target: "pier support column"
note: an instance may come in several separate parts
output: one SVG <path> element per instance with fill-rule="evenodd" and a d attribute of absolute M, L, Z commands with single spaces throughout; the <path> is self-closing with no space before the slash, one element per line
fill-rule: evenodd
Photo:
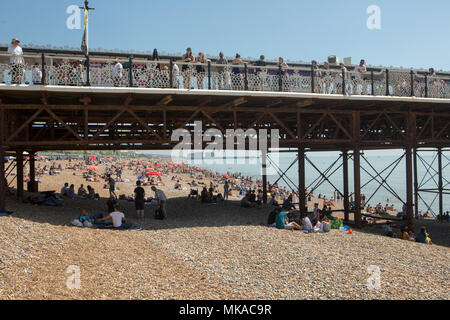
<path fill-rule="evenodd" d="M 21 150 L 16 152 L 16 170 L 17 190 L 17 198 L 20 202 L 21 201 L 23 200 L 24 190 L 24 185 L 23 181 L 24 181 L 23 160 L 23 151 Z"/>
<path fill-rule="evenodd" d="M 299 207 L 300 211 L 303 215 L 307 213 L 307 201 L 305 191 L 306 185 L 305 164 L 305 150 L 304 148 L 299 146 L 298 149 L 298 181 L 299 203 Z"/>
<path fill-rule="evenodd" d="M 357 112 L 353 112 L 353 122 L 352 120 L 354 146 L 353 150 L 354 166 L 354 199 L 355 203 L 354 210 L 354 216 L 355 226 L 360 229 L 362 225 L 361 216 L 361 193 L 360 172 L 360 168 L 361 138 L 360 115 L 360 111 L 355 111 Z"/>
<path fill-rule="evenodd" d="M 417 150 L 415 147 L 413 150 L 413 160 L 414 180 L 414 215 L 416 219 L 418 219 L 419 211 L 419 202 L 418 183 L 418 179 L 417 160 Z"/>
<path fill-rule="evenodd" d="M 412 177 L 413 173 L 412 156 L 412 148 L 408 147 L 406 149 L 406 211 L 408 227 L 411 229 L 409 230 L 414 230 L 414 223 L 413 202 L 413 186 Z"/>
<path fill-rule="evenodd" d="M 343 193 L 344 214 L 344 221 L 347 222 L 349 221 L 349 212 L 350 208 L 349 201 L 349 186 L 348 181 L 349 183 L 348 174 L 348 151 L 344 150 L 342 154 L 343 156 L 343 189 L 344 195 Z"/>
<path fill-rule="evenodd" d="M 30 151 L 29 154 L 29 163 L 30 173 L 29 171 L 30 178 L 30 182 L 28 190 L 30 192 L 37 192 L 36 188 L 35 169 L 35 153 L 34 151 Z"/>
<path fill-rule="evenodd" d="M 353 158 L 354 156 L 354 200 L 355 204 L 354 209 L 354 217 L 355 225 L 357 228 L 361 228 L 361 195 L 360 172 L 360 150 L 359 148 L 355 148 Z"/>
<path fill-rule="evenodd" d="M 5 155 L 5 151 L 2 149 L 0 149 L 0 212 L 5 212 L 6 206 L 5 201 L 6 191 L 6 187 L 5 166 L 5 159 L 4 161 Z"/>
<path fill-rule="evenodd" d="M 264 151 L 263 150 L 261 154 L 262 156 L 262 175 L 263 201 L 264 204 L 267 204 L 267 192 L 268 194 L 267 185 L 267 153 Z"/>
<path fill-rule="evenodd" d="M 442 167 L 442 149 L 440 146 L 438 149 L 438 187 L 439 207 L 439 212 L 440 220 L 443 221 L 444 208 L 443 207 L 443 186 Z"/>

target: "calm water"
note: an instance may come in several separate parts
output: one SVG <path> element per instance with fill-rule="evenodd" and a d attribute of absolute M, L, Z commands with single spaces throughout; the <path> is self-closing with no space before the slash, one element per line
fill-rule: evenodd
<path fill-rule="evenodd" d="M 370 166 L 374 167 L 378 172 L 383 171 L 388 166 L 396 161 L 402 155 L 402 151 L 367 151 L 364 156 L 370 165 L 361 157 L 361 166 L 369 172 L 367 173 L 361 168 L 361 193 L 366 195 L 366 201 L 373 206 L 379 203 L 393 203 L 397 209 L 402 209 L 402 202 L 383 186 L 379 188 L 379 184 L 371 176 L 377 175 Z M 200 163 L 193 164 L 221 174 L 239 172 L 243 175 L 261 178 L 261 158 L 252 158 L 250 159 L 228 159 L 226 163 L 208 163 L 204 160 Z M 399 162 L 397 167 L 391 172 L 395 165 L 393 165 L 381 174 L 378 180 L 386 179 L 397 196 L 405 201 L 406 197 L 406 172 L 405 161 L 403 157 Z M 323 153 L 308 153 L 309 160 L 319 169 L 323 171 L 333 164 L 340 155 L 336 151 Z M 424 189 L 429 188 L 437 188 L 437 176 L 432 179 L 423 163 L 418 158 L 418 180 Z M 298 167 L 296 162 L 287 172 L 285 180 L 280 180 L 279 185 L 288 187 L 290 189 L 296 189 L 295 185 L 298 181 Z M 338 167 L 343 163 L 341 158 L 329 172 L 337 170 L 328 180 L 343 193 L 343 182 L 342 167 Z M 306 161 L 306 184 L 309 190 L 315 186 L 314 182 L 320 175 L 312 165 Z M 278 165 L 284 172 L 296 158 L 296 153 L 281 153 L 279 156 Z M 421 196 L 430 206 L 434 212 L 438 212 L 439 205 L 437 195 L 421 192 Z M 316 189 L 315 194 L 323 193 L 329 198 L 333 196 L 334 188 L 326 181 Z M 280 177 L 276 173 L 275 167 L 268 162 L 268 181 L 273 183 Z M 349 159 L 349 193 L 353 192 L 353 161 Z M 424 152 L 420 154 L 427 163 L 432 162 L 436 154 L 431 152 Z M 449 186 L 446 180 L 450 180 L 450 165 L 443 170 L 443 184 Z M 450 210 L 450 195 L 444 195 L 444 211 Z M 426 211 L 427 207 L 419 197 L 419 210 Z M 443 157 L 443 167 L 449 162 Z M 433 167 L 437 171 L 437 158 Z M 223 159 L 215 159 L 216 162 Z"/>

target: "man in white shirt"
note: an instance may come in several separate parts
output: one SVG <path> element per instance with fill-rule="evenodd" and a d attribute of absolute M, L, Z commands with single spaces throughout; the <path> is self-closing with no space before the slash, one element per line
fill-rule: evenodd
<path fill-rule="evenodd" d="M 361 60 L 359 65 L 355 67 L 355 73 L 356 75 L 360 75 L 365 73 L 367 72 L 367 68 L 365 64 L 365 60 L 363 59 Z"/>
<path fill-rule="evenodd" d="M 118 87 L 120 86 L 123 75 L 123 65 L 118 61 L 116 61 L 113 71 L 113 78 L 114 84 L 117 88 Z"/>
<path fill-rule="evenodd" d="M 162 190 L 158 189 L 154 186 L 153 185 L 151 189 L 155 192 L 155 197 L 158 203 L 158 207 L 161 209 L 163 217 L 165 218 L 167 216 L 166 213 L 166 204 L 167 200 L 166 196 Z"/>
<path fill-rule="evenodd" d="M 98 219 L 97 221 L 99 222 L 103 221 L 112 220 L 113 227 L 116 228 L 125 228 L 127 224 L 126 221 L 125 214 L 119 211 L 119 206 L 117 205 L 114 206 L 114 211 L 112 212 L 107 216 L 103 218 Z"/>
<path fill-rule="evenodd" d="M 23 77 L 23 66 L 24 62 L 23 55 L 23 51 L 21 47 L 19 46 L 20 40 L 17 38 L 13 38 L 11 42 L 11 44 L 8 48 L 8 53 L 10 56 L 11 69 L 12 81 L 13 84 L 17 84 L 21 82 L 21 80 Z"/>

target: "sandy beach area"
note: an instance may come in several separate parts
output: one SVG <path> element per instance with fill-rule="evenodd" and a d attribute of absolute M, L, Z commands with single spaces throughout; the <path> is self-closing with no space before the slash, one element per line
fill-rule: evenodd
<path fill-rule="evenodd" d="M 104 181 L 89 182 L 84 179 L 81 171 L 63 170 L 56 176 L 40 175 L 39 191 L 60 190 L 64 183 L 75 184 L 75 192 L 80 184 L 91 185 L 100 196 L 101 200 L 73 199 L 63 198 L 60 208 L 19 203 L 14 196 L 7 196 L 7 209 L 13 211 L 12 216 L 0 217 L 0 296 L 5 299 L 449 299 L 450 226 L 429 220 L 417 221 L 416 228 L 425 225 L 434 243 L 432 246 L 382 236 L 382 229 L 378 227 L 353 230 L 353 234 L 337 230 L 326 233 L 309 234 L 267 227 L 267 216 L 272 209 L 267 205 L 246 209 L 240 207 L 238 192 L 234 191 L 229 201 L 204 204 L 187 197 L 191 187 L 186 183 L 193 180 L 188 174 L 176 173 L 183 190 L 173 190 L 172 174 L 164 174 L 161 179 L 165 186 L 159 186 L 168 197 L 166 221 L 153 219 L 155 204 L 145 206 L 146 219 L 138 220 L 133 201 L 119 200 L 120 206 L 127 218 L 141 230 L 106 230 L 74 227 L 69 223 L 78 216 L 81 209 L 86 209 L 93 214 L 104 211 L 109 193 Z M 117 194 L 132 195 L 137 175 L 133 170 L 123 169 L 122 178 L 130 182 L 116 182 Z M 80 289 L 69 289 L 66 284 L 68 266 L 77 266 L 81 272 Z M 380 269 L 380 288 L 368 288 L 371 274 L 368 270 L 372 265 Z M 149 186 L 145 186 L 146 196 L 154 196 Z M 64 169 L 69 161 L 57 161 Z M 202 181 L 208 188 L 210 180 L 204 177 Z M 103 172 L 105 166 L 100 164 L 97 172 Z M 36 166 L 44 166 L 45 162 L 37 161 Z"/>

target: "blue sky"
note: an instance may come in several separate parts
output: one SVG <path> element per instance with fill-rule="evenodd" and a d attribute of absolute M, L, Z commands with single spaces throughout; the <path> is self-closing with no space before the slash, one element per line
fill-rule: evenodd
<path fill-rule="evenodd" d="M 154 48 L 171 53 L 181 52 L 190 45 L 196 53 L 201 50 L 209 54 L 215 55 L 222 50 L 227 57 L 239 52 L 244 57 L 258 57 L 262 52 L 268 58 L 284 57 L 294 61 L 325 60 L 328 55 L 335 54 L 342 58 L 352 56 L 354 64 L 364 57 L 368 64 L 411 68 L 417 68 L 433 66 L 437 69 L 450 70 L 450 43 L 448 39 L 450 28 L 450 0 L 410 0 L 347 0 L 343 1 L 321 0 L 310 1 L 292 0 L 240 0 L 217 1 L 211 0 L 177 1 L 121 0 L 91 0 L 90 4 L 97 9 L 90 14 L 90 49 L 98 48 L 148 51 Z M 66 9 L 70 4 L 82 5 L 82 0 L 17 0 L 13 1 L 2 1 L 0 15 L 0 43 L 8 43 L 13 36 L 21 38 L 23 44 L 31 43 L 42 45 L 67 46 L 79 48 L 83 30 L 68 30 L 66 24 L 67 14 Z M 367 15 L 366 10 L 369 5 L 378 5 L 381 9 L 381 30 L 368 30 L 366 26 Z"/>

